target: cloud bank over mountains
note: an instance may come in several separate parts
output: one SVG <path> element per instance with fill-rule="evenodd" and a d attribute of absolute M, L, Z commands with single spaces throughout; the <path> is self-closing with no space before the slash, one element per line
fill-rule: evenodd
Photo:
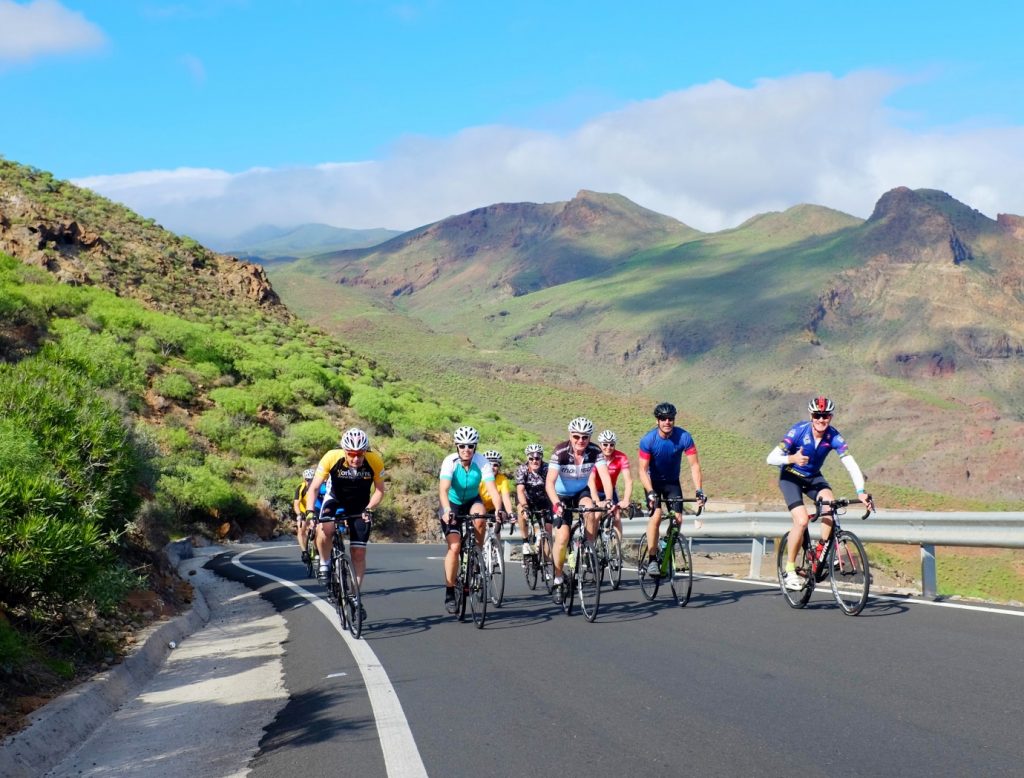
<path fill-rule="evenodd" d="M 558 133 L 506 126 L 473 126 L 447 138 L 405 137 L 377 160 L 327 162 L 312 167 L 256 168 L 240 172 L 187 168 L 84 178 L 75 182 L 121 202 L 173 230 L 200 236 L 229 236 L 259 224 L 326 223 L 341 227 L 409 229 L 484 205 L 513 201 L 547 202 L 570 199 L 579 189 L 621 193 L 639 204 L 710 232 L 734 226 L 755 214 L 813 202 L 866 218 L 880 194 L 898 185 L 941 189 L 993 217 L 996 212 L 1024 213 L 1024 192 L 1019 185 L 1019 171 L 1024 169 L 1024 127 L 965 126 L 910 131 L 885 101 L 908 80 L 879 71 L 860 71 L 841 77 L 814 73 L 759 81 L 747 89 L 717 80 L 598 115 L 569 132 Z"/>

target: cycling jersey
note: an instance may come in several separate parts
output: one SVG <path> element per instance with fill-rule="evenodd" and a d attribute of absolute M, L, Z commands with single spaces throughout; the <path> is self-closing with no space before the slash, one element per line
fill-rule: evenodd
<path fill-rule="evenodd" d="M 608 469 L 613 489 L 615 488 L 619 474 L 624 470 L 628 471 L 630 465 L 628 456 L 616 449 L 607 461 Z"/>
<path fill-rule="evenodd" d="M 484 504 L 485 511 L 490 512 L 494 512 L 496 508 L 503 510 L 505 505 L 496 506 L 492 503 L 489 491 L 486 487 L 485 482 L 482 482 L 479 487 L 478 493 Z M 497 474 L 494 479 L 494 482 L 500 495 L 510 495 L 510 480 L 503 474 Z"/>
<path fill-rule="evenodd" d="M 448 455 L 442 462 L 439 478 L 451 480 L 448 492 L 449 502 L 454 506 L 460 506 L 479 499 L 481 482 L 494 482 L 494 473 L 490 462 L 479 453 L 474 453 L 468 469 L 463 466 L 457 452 Z"/>
<path fill-rule="evenodd" d="M 811 421 L 804 420 L 794 424 L 779 443 L 778 448 L 785 456 L 799 452 L 808 457 L 807 465 L 786 464 L 782 469 L 798 476 L 809 479 L 818 475 L 827 456 L 833 450 L 842 458 L 848 455 L 848 444 L 837 429 L 829 425 L 819 442 L 815 445 Z"/>
<path fill-rule="evenodd" d="M 361 464 L 353 465 L 349 461 L 343 449 L 335 449 L 327 452 L 317 466 L 315 477 L 330 477 L 329 493 L 347 508 L 355 505 L 355 512 L 362 512 L 368 504 L 374 480 L 381 478 L 384 470 L 383 461 L 378 453 L 371 451 L 365 451 Z"/>
<path fill-rule="evenodd" d="M 638 454 L 641 468 L 648 467 L 652 483 L 679 482 L 683 454 L 689 456 L 698 453 L 691 434 L 681 427 L 674 427 L 668 438 L 662 438 L 657 426 L 644 435 L 640 442 Z"/>
<path fill-rule="evenodd" d="M 548 464 L 557 470 L 558 476 L 555 485 L 556 494 L 560 496 L 577 496 L 587 489 L 590 475 L 598 465 L 607 463 L 599 446 L 594 443 L 589 443 L 584 451 L 581 463 L 577 465 L 573 451 L 571 441 L 564 441 L 555 447 Z"/>
<path fill-rule="evenodd" d="M 305 499 L 308 488 L 311 481 L 307 481 L 303 480 L 296 491 L 295 501 L 298 501 L 303 511 L 305 510 Z M 319 512 L 330 481 L 327 479 L 320 485 L 319 492 L 314 504 L 314 510 Z"/>
<path fill-rule="evenodd" d="M 528 463 L 523 463 L 517 467 L 514 476 L 516 486 L 523 486 L 526 494 L 527 506 L 532 509 L 550 509 L 550 502 L 546 492 L 546 481 L 549 464 L 543 461 L 536 472 L 530 470 Z"/>

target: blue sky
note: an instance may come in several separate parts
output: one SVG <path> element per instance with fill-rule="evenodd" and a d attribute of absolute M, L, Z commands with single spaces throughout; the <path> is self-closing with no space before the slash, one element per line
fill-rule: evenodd
<path fill-rule="evenodd" d="M 424 0 L 418 2 L 219 0 L 150 1 L 0 0 L 0 81 L 5 109 L 0 126 L 0 154 L 90 186 L 177 230 L 205 237 L 228 235 L 258 224 L 318 221 L 342 226 L 408 228 L 500 200 L 569 200 L 579 188 L 614 191 L 704 230 L 727 228 L 756 213 L 810 201 L 866 217 L 881 193 L 896 185 L 940 188 L 988 214 L 1024 211 L 1024 65 L 1021 5 L 983 1 L 967 4 L 862 0 L 857 3 L 521 2 L 513 4 Z"/>

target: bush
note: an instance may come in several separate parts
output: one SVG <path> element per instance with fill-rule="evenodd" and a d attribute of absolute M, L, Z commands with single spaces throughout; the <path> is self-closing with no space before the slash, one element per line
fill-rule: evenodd
<path fill-rule="evenodd" d="M 233 387 L 220 387 L 209 392 L 208 396 L 219 408 L 228 413 L 241 415 L 249 417 L 255 417 L 259 410 L 259 402 L 255 395 L 247 388 Z"/>
<path fill-rule="evenodd" d="M 180 373 L 171 373 L 158 377 L 154 383 L 154 390 L 164 397 L 179 401 L 186 402 L 191 400 L 194 396 L 195 392 L 195 388 L 190 380 Z"/>
<path fill-rule="evenodd" d="M 319 458 L 326 450 L 337 447 L 339 434 L 333 424 L 323 420 L 313 420 L 294 423 L 287 428 L 281 442 L 281 447 L 286 451 L 296 456 L 313 456 Z"/>

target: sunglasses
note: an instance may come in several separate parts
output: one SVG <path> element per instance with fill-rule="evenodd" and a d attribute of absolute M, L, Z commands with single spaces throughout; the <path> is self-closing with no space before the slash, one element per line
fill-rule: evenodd
<path fill-rule="evenodd" d="M 831 419 L 833 415 L 832 413 L 822 412 L 812 412 L 811 417 L 816 420 L 825 419 Z"/>
<path fill-rule="evenodd" d="M 358 458 L 364 456 L 364 451 L 360 450 L 361 451 L 350 451 L 346 450 L 345 453 L 348 458 Z"/>
<path fill-rule="evenodd" d="M 582 435 L 574 434 L 571 436 L 573 440 L 580 441 L 585 440 L 589 440 L 591 436 L 589 435 Z"/>
<path fill-rule="evenodd" d="M 474 449 L 476 448 L 476 444 L 457 444 L 458 449 Z"/>
<path fill-rule="evenodd" d="M 674 423 L 675 417 L 675 416 L 658 416 L 656 417 L 658 421 L 673 421 Z"/>
<path fill-rule="evenodd" d="M 527 457 L 528 461 L 540 461 L 544 460 L 542 456 L 531 456 Z"/>
<path fill-rule="evenodd" d="M 600 444 L 603 447 L 613 447 L 615 446 L 615 442 L 605 442 Z"/>

